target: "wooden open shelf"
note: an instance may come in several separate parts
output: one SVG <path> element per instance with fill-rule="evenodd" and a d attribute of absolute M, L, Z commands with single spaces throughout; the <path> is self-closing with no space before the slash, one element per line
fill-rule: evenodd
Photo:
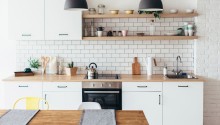
<path fill-rule="evenodd" d="M 198 36 L 127 36 L 125 37 L 83 37 L 83 40 L 102 41 L 107 41 L 122 40 L 132 41 L 135 40 L 191 40 L 198 39 Z"/>
<path fill-rule="evenodd" d="M 105 14 L 101 15 L 97 14 L 93 15 L 89 15 L 88 13 L 84 13 L 83 16 L 84 19 L 99 18 L 153 18 L 155 17 L 151 14 Z M 161 18 L 190 18 L 198 16 L 198 13 L 187 14 L 185 13 L 179 13 L 175 14 L 163 13 L 165 14 L 161 14 Z"/>

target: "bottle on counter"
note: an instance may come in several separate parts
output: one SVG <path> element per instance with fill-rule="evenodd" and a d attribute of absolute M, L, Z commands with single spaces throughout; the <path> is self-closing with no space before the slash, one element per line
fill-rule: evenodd
<path fill-rule="evenodd" d="M 164 66 L 163 71 L 163 75 L 166 76 L 167 76 L 168 72 L 167 70 L 167 66 Z"/>
<path fill-rule="evenodd" d="M 59 61 L 58 70 L 58 75 L 62 75 L 63 73 L 63 66 L 62 61 Z"/>

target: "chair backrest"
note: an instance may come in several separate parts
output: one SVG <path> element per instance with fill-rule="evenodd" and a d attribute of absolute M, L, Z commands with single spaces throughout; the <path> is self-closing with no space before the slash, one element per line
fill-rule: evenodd
<path fill-rule="evenodd" d="M 14 104 L 13 109 L 15 109 L 17 104 L 21 101 L 24 100 L 26 104 L 26 110 L 36 110 L 40 109 L 40 102 L 44 102 L 47 107 L 47 111 L 49 108 L 49 104 L 45 99 L 36 97 L 25 97 L 18 99 Z"/>
<path fill-rule="evenodd" d="M 78 109 L 80 110 L 93 109 L 102 109 L 100 104 L 96 102 L 83 102 L 79 107 Z"/>

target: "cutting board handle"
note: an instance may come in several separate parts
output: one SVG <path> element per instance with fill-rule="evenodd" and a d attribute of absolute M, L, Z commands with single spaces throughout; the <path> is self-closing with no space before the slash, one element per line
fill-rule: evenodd
<path fill-rule="evenodd" d="M 138 58 L 136 57 L 134 57 L 134 62 L 138 62 Z"/>

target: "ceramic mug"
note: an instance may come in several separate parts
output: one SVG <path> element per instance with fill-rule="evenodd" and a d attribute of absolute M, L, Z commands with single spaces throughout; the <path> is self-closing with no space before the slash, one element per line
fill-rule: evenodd
<path fill-rule="evenodd" d="M 188 36 L 188 24 L 190 23 L 186 22 L 184 24 L 184 30 L 185 36 Z"/>
<path fill-rule="evenodd" d="M 127 36 L 128 30 L 122 30 L 122 36 L 125 36 L 123 37 Z"/>
<path fill-rule="evenodd" d="M 97 33 L 98 37 L 102 37 L 103 35 L 103 31 L 97 31 Z"/>
<path fill-rule="evenodd" d="M 194 25 L 190 24 L 188 26 L 188 32 L 189 36 L 193 36 L 193 30 L 194 32 L 193 27 L 193 26 Z"/>

